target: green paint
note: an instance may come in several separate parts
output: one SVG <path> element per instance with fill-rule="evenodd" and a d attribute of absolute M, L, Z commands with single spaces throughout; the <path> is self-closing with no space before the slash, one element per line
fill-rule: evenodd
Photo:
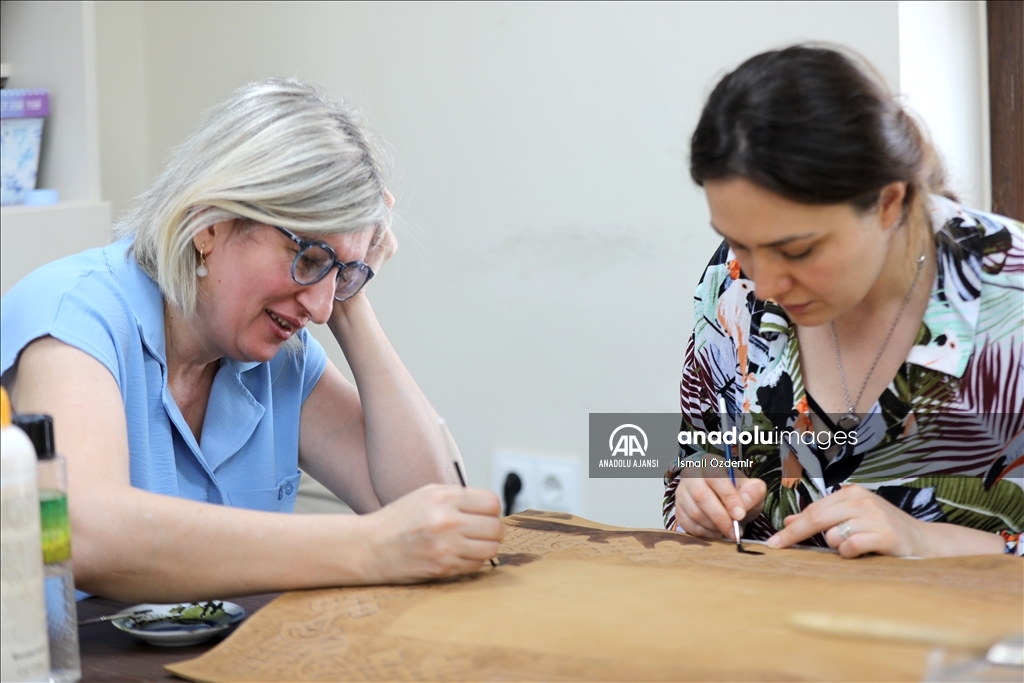
<path fill-rule="evenodd" d="M 48 565 L 69 560 L 71 556 L 71 536 L 66 493 L 54 490 L 44 489 L 40 491 L 40 507 L 42 527 L 42 542 L 44 563 Z"/>

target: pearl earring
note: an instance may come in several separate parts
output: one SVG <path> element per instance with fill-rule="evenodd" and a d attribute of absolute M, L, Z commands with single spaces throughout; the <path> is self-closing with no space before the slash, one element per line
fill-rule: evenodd
<path fill-rule="evenodd" d="M 205 278 L 209 273 L 208 269 L 205 265 L 205 242 L 200 250 L 200 265 L 196 269 L 196 275 L 200 278 Z"/>

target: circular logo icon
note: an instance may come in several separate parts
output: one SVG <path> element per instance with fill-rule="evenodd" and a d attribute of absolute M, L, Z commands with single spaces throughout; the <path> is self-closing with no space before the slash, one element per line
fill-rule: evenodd
<path fill-rule="evenodd" d="M 621 455 L 628 457 L 637 456 L 645 456 L 648 445 L 648 439 L 646 433 L 639 426 L 631 424 L 623 424 L 616 428 L 611 434 L 609 438 L 609 449 L 612 456 Z M 643 442 L 641 446 L 638 436 L 642 438 Z M 636 434 L 624 430 L 635 430 Z M 620 436 L 616 441 L 616 435 Z"/>

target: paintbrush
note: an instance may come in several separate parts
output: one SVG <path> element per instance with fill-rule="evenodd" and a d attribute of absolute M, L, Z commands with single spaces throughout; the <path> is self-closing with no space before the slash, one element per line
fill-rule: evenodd
<path fill-rule="evenodd" d="M 447 427 L 445 419 L 439 416 L 438 422 L 445 437 L 446 447 L 449 457 L 452 461 L 460 483 L 463 488 L 468 488 L 467 483 L 464 477 L 456 455 L 459 452 L 453 436 Z M 498 566 L 492 557 L 489 561 L 492 567 Z"/>
<path fill-rule="evenodd" d="M 727 468 L 732 485 L 738 490 L 733 463 L 732 446 L 724 441 L 725 434 L 729 429 L 729 416 L 727 410 L 725 398 L 721 395 L 719 398 L 719 405 L 721 416 L 721 430 L 723 438 L 723 443 L 728 464 Z M 742 544 L 740 530 L 739 521 L 734 519 L 732 522 L 734 535 L 738 552 L 743 553 L 760 555 L 764 553 L 757 551 L 751 551 L 744 548 Z"/>
<path fill-rule="evenodd" d="M 127 617 L 134 617 L 151 613 L 152 609 L 146 609 L 142 610 L 131 610 L 104 616 L 86 619 L 79 621 L 77 625 L 80 626 L 90 625 Z"/>

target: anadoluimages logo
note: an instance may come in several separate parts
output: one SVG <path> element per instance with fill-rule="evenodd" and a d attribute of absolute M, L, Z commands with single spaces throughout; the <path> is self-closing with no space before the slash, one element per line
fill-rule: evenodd
<path fill-rule="evenodd" d="M 623 424 L 614 429 L 609 438 L 609 448 L 612 457 L 619 455 L 628 457 L 637 456 L 644 457 L 648 448 L 648 439 L 644 430 L 633 424 Z M 644 440 L 641 447 L 637 434 Z M 616 435 L 620 436 L 616 442 Z"/>
<path fill-rule="evenodd" d="M 632 413 L 589 413 L 589 469 L 591 478 L 662 478 L 666 470 L 677 458 L 680 447 L 676 440 L 679 431 L 680 417 L 674 414 Z"/>

